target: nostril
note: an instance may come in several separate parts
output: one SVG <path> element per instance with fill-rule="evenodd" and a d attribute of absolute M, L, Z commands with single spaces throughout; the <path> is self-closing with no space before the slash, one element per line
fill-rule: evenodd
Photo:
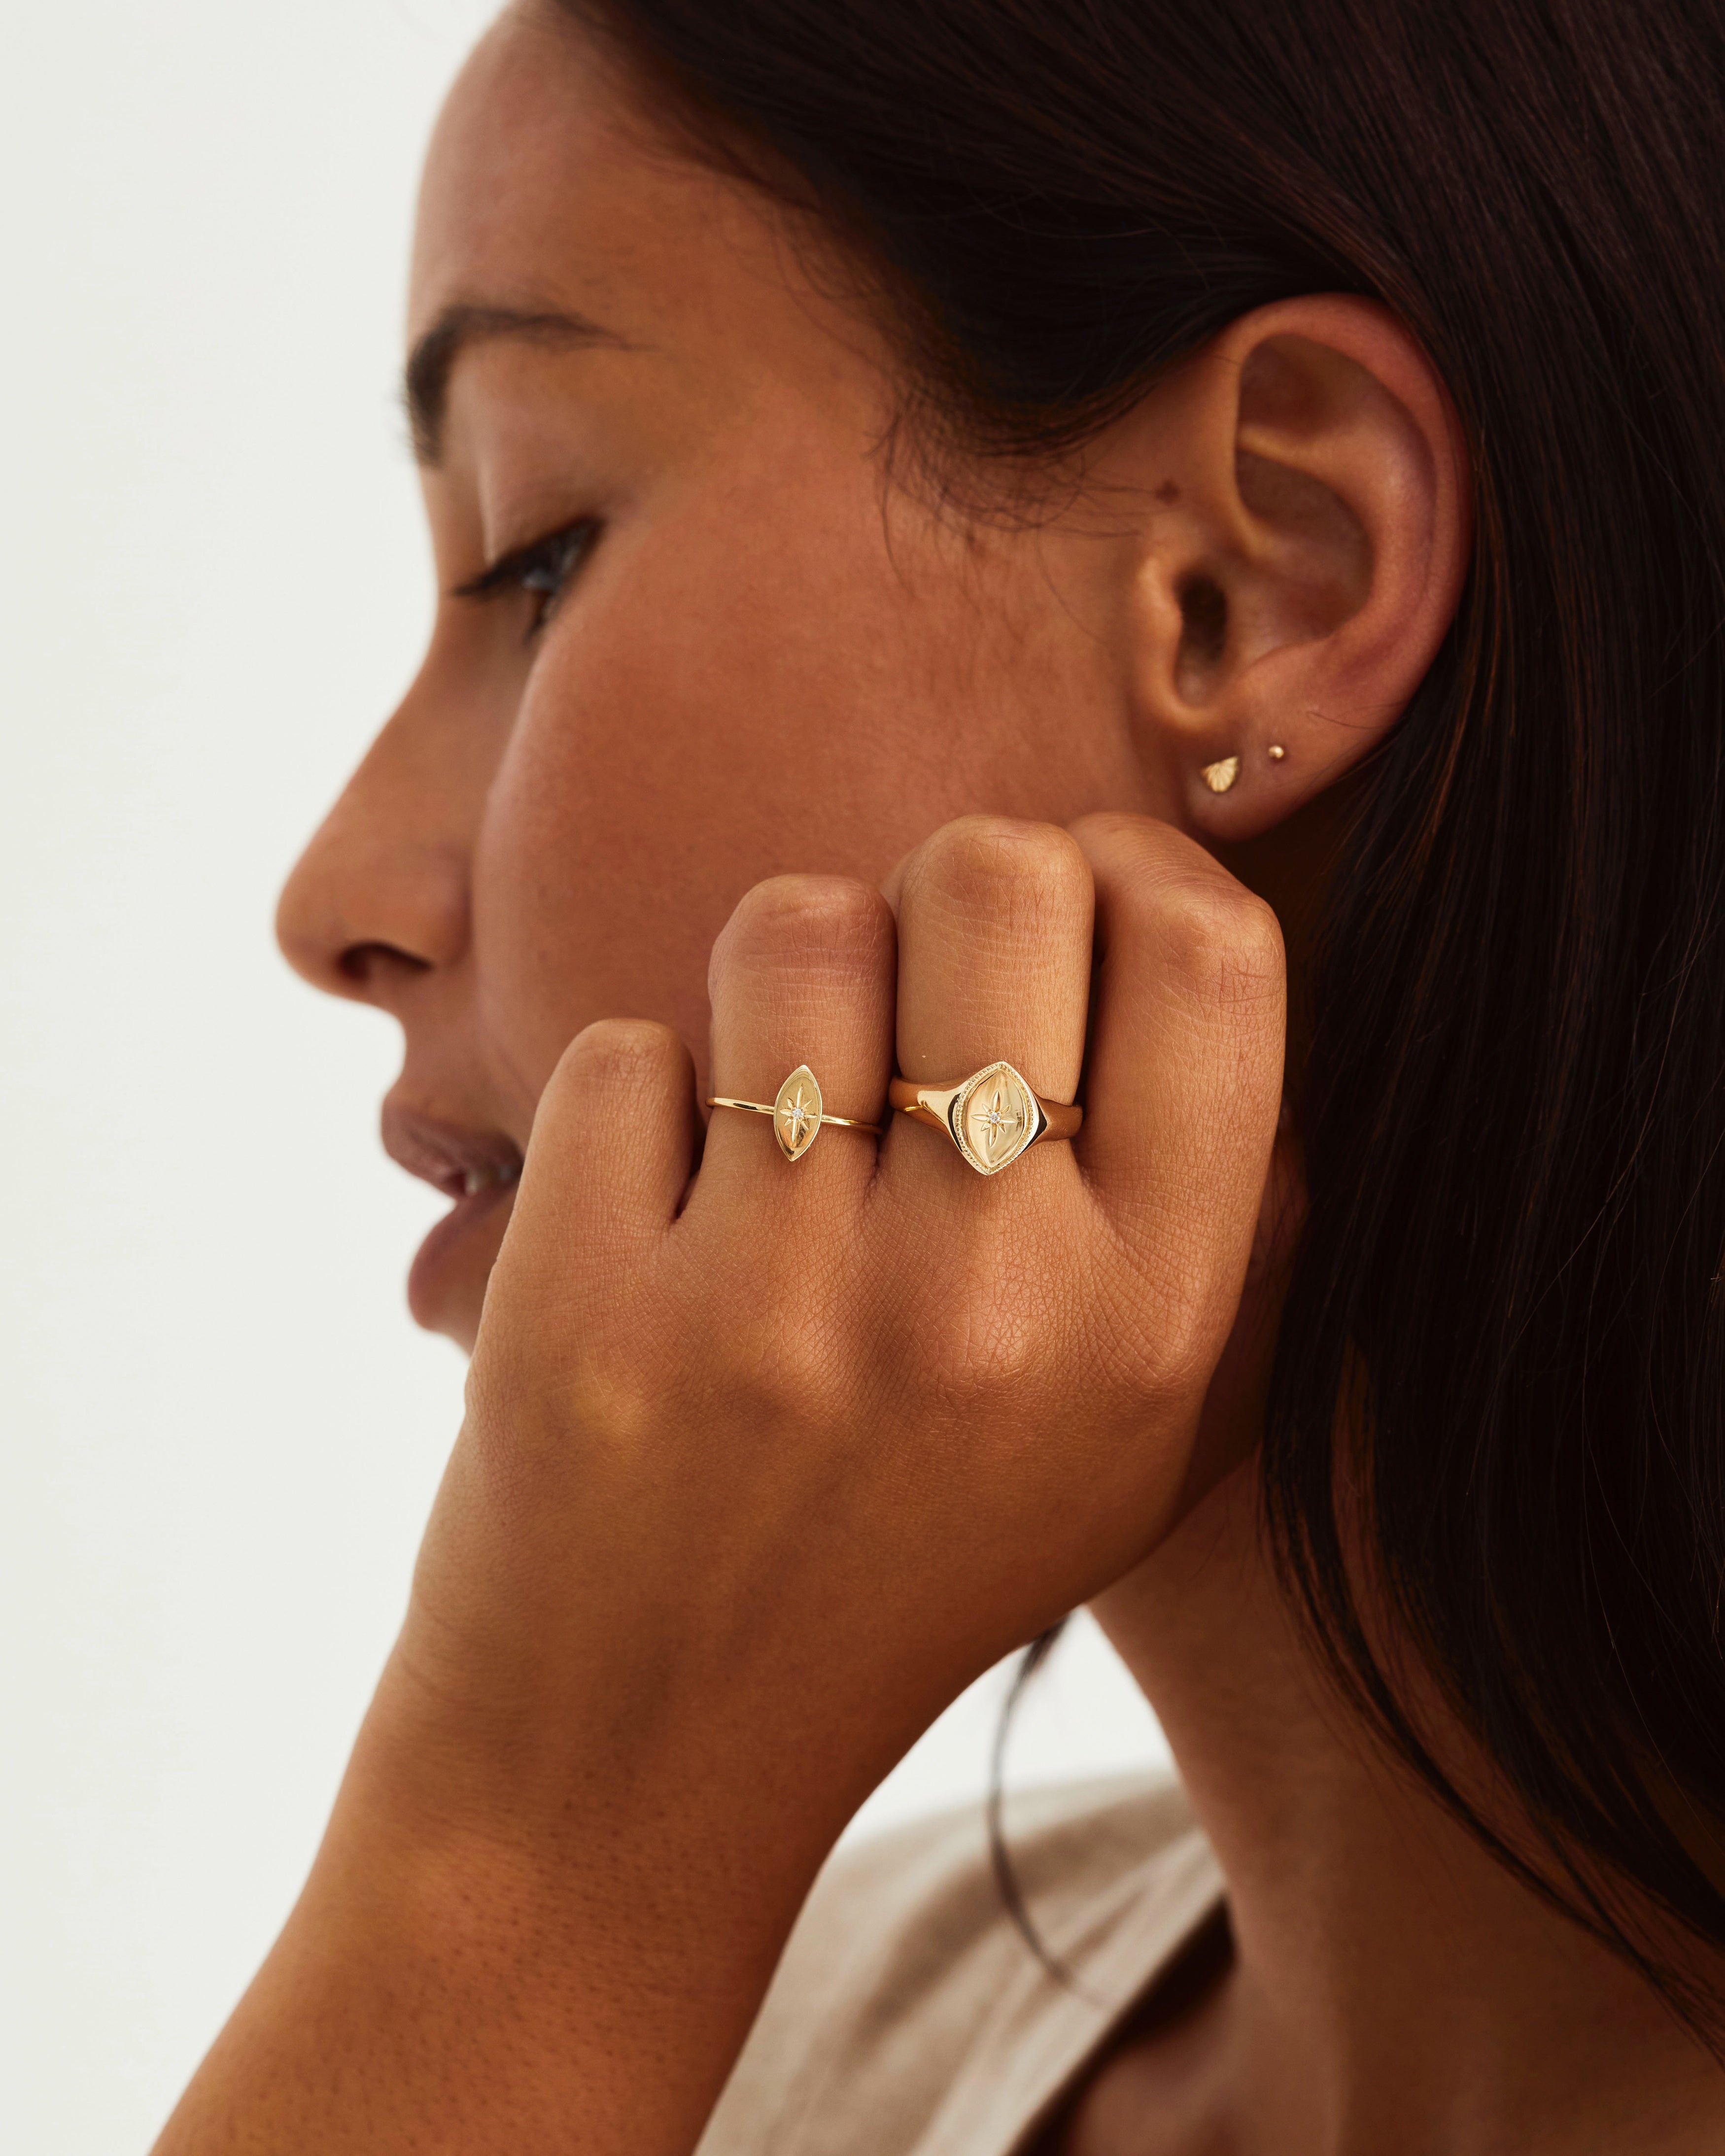
<path fill-rule="evenodd" d="M 345 980 L 361 991 L 373 990 L 392 975 L 418 974 L 430 970 L 430 962 L 382 942 L 369 942 L 353 944 L 341 952 L 336 967 Z"/>

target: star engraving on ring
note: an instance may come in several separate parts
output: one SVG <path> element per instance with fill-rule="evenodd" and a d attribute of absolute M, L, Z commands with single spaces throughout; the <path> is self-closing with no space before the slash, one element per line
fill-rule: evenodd
<path fill-rule="evenodd" d="M 819 1103 L 810 1099 L 805 1088 L 799 1084 L 794 1095 L 781 1101 L 779 1111 L 783 1125 L 786 1144 L 793 1150 L 800 1149 L 809 1134 L 819 1121 L 820 1111 Z"/>
<path fill-rule="evenodd" d="M 953 1092 L 944 1094 L 939 1111 L 965 1161 L 979 1173 L 989 1177 L 1010 1166 L 1035 1139 L 1046 1125 L 1036 1096 L 1014 1066 L 1003 1060 L 973 1074 Z"/>
<path fill-rule="evenodd" d="M 998 1158 L 1004 1146 L 1010 1145 L 1024 1121 L 1021 1116 L 1011 1112 L 1005 1102 L 1005 1088 L 997 1084 L 990 1105 L 980 1119 L 983 1129 L 988 1158 L 991 1163 Z"/>

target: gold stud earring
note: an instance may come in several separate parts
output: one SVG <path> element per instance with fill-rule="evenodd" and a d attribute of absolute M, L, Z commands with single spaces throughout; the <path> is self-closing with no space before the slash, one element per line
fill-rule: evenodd
<path fill-rule="evenodd" d="M 1271 745 L 1267 751 L 1271 761 L 1280 762 L 1285 758 L 1286 750 L 1281 745 Z"/>
<path fill-rule="evenodd" d="M 1219 795 L 1227 793 L 1235 784 L 1240 773 L 1240 757 L 1235 755 L 1201 767 L 1200 777 L 1212 793 Z"/>

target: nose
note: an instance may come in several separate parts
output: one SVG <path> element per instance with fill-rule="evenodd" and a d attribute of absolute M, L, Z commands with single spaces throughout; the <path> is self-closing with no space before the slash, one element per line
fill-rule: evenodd
<path fill-rule="evenodd" d="M 470 862 L 485 782 L 479 773 L 465 772 L 454 729 L 439 722 L 421 680 L 382 730 L 297 863 L 285 887 L 277 913 L 277 939 L 287 960 L 303 978 L 329 993 L 392 1008 L 403 988 L 430 970 L 453 968 L 466 952 L 470 930 Z"/>

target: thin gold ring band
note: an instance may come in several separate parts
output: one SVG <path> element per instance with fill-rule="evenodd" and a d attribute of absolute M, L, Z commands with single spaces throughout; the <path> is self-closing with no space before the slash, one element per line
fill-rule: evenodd
<path fill-rule="evenodd" d="M 722 1096 L 708 1096 L 707 1106 L 713 1107 L 725 1107 L 771 1116 L 778 1114 L 777 1103 L 762 1103 Z M 882 1134 L 886 1126 L 859 1119 L 847 1118 L 822 1112 L 818 1120 L 823 1125 L 865 1130 L 876 1136 Z"/>
<path fill-rule="evenodd" d="M 968 1165 L 983 1176 L 998 1174 L 1042 1140 L 1070 1141 L 1082 1126 L 1084 1111 L 1079 1106 L 1043 1100 L 1009 1062 L 998 1061 L 953 1084 L 920 1085 L 897 1076 L 890 1082 L 889 1098 L 892 1107 L 919 1122 L 945 1131 Z"/>
<path fill-rule="evenodd" d="M 827 1114 L 818 1081 L 806 1063 L 790 1074 L 771 1104 L 726 1096 L 709 1096 L 707 1106 L 737 1110 L 773 1117 L 775 1137 L 786 1159 L 793 1163 L 804 1157 L 824 1125 L 861 1131 L 879 1137 L 886 1126 L 872 1122 Z"/>

